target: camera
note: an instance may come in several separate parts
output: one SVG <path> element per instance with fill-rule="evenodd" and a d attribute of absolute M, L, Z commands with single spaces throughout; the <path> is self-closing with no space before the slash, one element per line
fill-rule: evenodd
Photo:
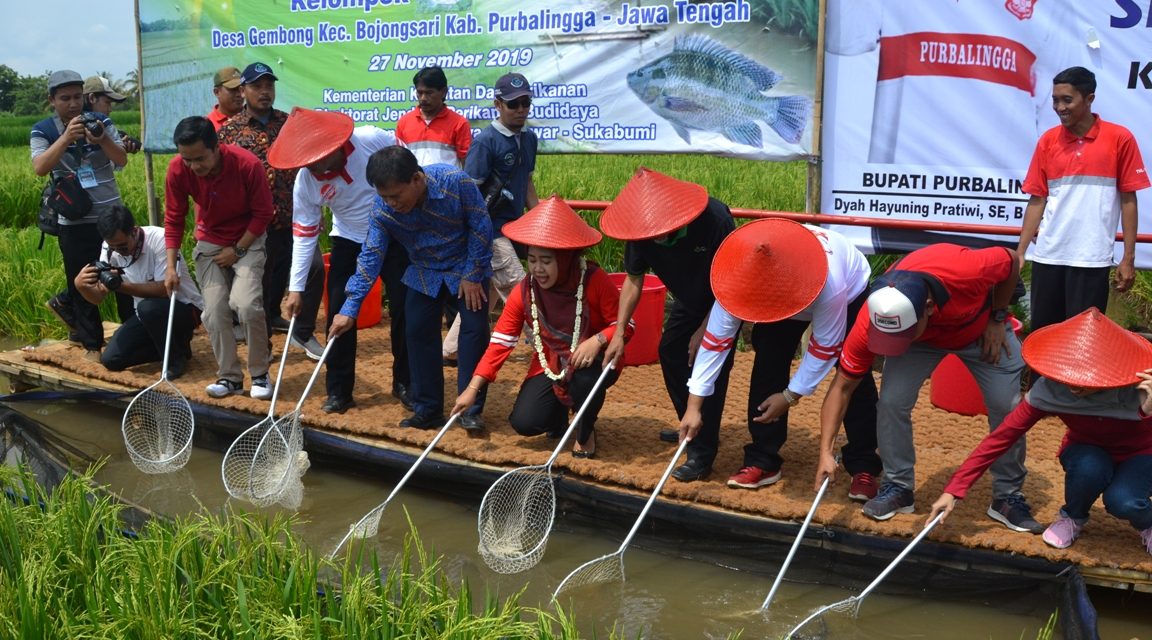
<path fill-rule="evenodd" d="M 108 289 L 113 291 L 118 289 L 122 285 L 123 281 L 121 274 L 123 270 L 117 267 L 114 267 L 104 261 L 97 261 L 90 264 L 96 269 L 99 282 Z"/>
<path fill-rule="evenodd" d="M 89 134 L 95 137 L 100 137 L 104 132 L 104 126 L 99 117 L 92 113 L 84 112 L 81 117 L 84 125 Z"/>
<path fill-rule="evenodd" d="M 504 180 L 494 171 L 480 186 L 481 193 L 486 206 L 490 214 L 513 200 L 513 195 L 505 186 Z"/>

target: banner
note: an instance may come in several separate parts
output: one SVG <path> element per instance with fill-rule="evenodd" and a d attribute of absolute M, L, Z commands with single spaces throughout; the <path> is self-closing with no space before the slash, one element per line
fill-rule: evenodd
<path fill-rule="evenodd" d="M 1147 116 L 1152 85 L 1152 17 L 1148 0 L 1113 0 L 1094 2 L 1063 0 L 827 0 L 822 208 L 825 213 L 902 220 L 1020 226 L 1029 197 L 1021 188 L 1037 140 L 1044 131 L 1060 124 L 1052 108 L 1052 77 L 1065 68 L 1082 65 L 1095 73 L 1098 84 L 1093 111 L 1103 119 L 1129 127 L 1143 148 L 1146 162 L 1152 152 L 1152 121 Z M 867 252 L 900 252 L 942 240 L 983 246 L 990 240 L 1015 248 L 1018 236 L 978 237 L 862 227 L 837 226 Z M 1140 231 L 1152 231 L 1152 201 L 1147 190 L 1139 192 Z M 1152 267 L 1152 248 L 1138 244 L 1137 266 Z M 1117 260 L 1123 247 L 1116 245 Z"/>
<path fill-rule="evenodd" d="M 219 67 L 265 62 L 278 75 L 276 107 L 287 111 L 293 106 L 343 111 L 360 123 L 389 128 L 416 103 L 411 77 L 424 66 L 439 65 L 446 71 L 450 86 L 447 102 L 480 129 L 496 116 L 492 89 L 497 77 L 512 70 L 524 74 L 536 93 L 528 121 L 541 140 L 541 151 L 556 153 L 707 153 L 754 159 L 781 160 L 805 157 L 810 153 L 815 73 L 816 0 L 638 1 L 577 0 L 566 4 L 536 0 L 247 0 L 208 2 L 199 0 L 139 0 L 147 149 L 172 151 L 171 132 L 185 116 L 208 113 L 214 103 L 212 76 Z M 780 27 L 795 23 L 790 36 Z"/>

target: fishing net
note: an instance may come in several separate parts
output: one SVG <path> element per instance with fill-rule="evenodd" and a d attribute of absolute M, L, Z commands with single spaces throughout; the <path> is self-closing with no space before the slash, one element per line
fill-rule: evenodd
<path fill-rule="evenodd" d="M 685 437 L 680 443 L 632 527 L 619 548 L 614 552 L 589 561 L 582 565 L 566 576 L 553 594 L 553 599 L 557 599 L 562 592 L 590 585 L 625 581 L 623 554 L 638 531 L 644 519 L 659 495 L 690 440 Z"/>
<path fill-rule="evenodd" d="M 555 515 L 555 490 L 550 469 L 553 458 L 545 465 L 522 467 L 508 472 L 493 484 L 483 499 L 478 517 L 479 543 L 478 550 L 487 566 L 498 573 L 509 574 L 524 571 L 536 565 L 543 556 Z"/>
<path fill-rule="evenodd" d="M 554 520 L 556 500 L 551 467 L 580 422 L 591 400 L 595 397 L 608 375 L 615 367 L 614 363 L 605 367 L 545 464 L 514 469 L 501 476 L 484 495 L 478 516 L 479 552 L 486 565 L 498 573 L 510 574 L 523 571 L 536 565 L 542 558 Z"/>
<path fill-rule="evenodd" d="M 127 451 L 134 465 L 142 472 L 153 474 L 166 473 L 182 468 L 187 462 L 191 453 L 194 428 L 194 416 L 189 403 L 179 390 L 167 378 L 172 329 L 176 298 L 174 291 L 170 296 L 170 304 L 165 347 L 160 380 L 139 393 L 129 405 L 122 420 L 122 430 Z"/>
<path fill-rule="evenodd" d="M 333 558 L 349 539 L 363 539 L 376 536 L 381 517 L 388 504 L 400 490 L 453 424 L 459 418 L 460 414 L 455 412 L 430 442 L 382 503 L 372 509 L 351 527 L 349 531 L 333 550 L 328 557 Z"/>

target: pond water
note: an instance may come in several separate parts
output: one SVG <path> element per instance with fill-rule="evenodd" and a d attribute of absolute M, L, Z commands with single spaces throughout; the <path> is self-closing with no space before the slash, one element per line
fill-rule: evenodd
<path fill-rule="evenodd" d="M 767 616 L 755 613 L 775 578 L 775 567 L 766 572 L 738 570 L 731 565 L 748 565 L 739 558 L 710 555 L 710 560 L 677 558 L 668 553 L 670 547 L 640 534 L 624 555 L 626 583 L 586 588 L 573 592 L 569 605 L 586 637 L 606 637 L 614 624 L 628 638 L 723 638 L 742 630 L 742 638 L 779 638 L 816 607 L 846 598 L 855 592 L 832 586 L 784 582 Z M 543 562 L 527 572 L 506 576 L 489 571 L 476 553 L 478 500 L 452 499 L 408 486 L 390 504 L 381 521 L 379 536 L 367 542 L 386 560 L 399 554 L 406 530 L 405 511 L 428 549 L 444 556 L 443 565 L 453 580 L 467 580 L 475 592 L 509 595 L 525 588 L 523 603 L 549 609 L 551 593 L 569 572 L 588 560 L 617 550 L 631 524 L 580 525 L 559 514 Z M 48 404 L 20 403 L 14 407 L 48 426 L 62 441 L 92 457 L 109 459 L 97 477 L 128 500 L 172 516 L 202 509 L 252 508 L 228 498 L 220 477 L 221 453 L 197 448 L 183 471 L 154 477 L 139 473 L 128 459 L 120 434 L 121 410 L 100 404 L 54 403 Z M 1023 613 L 1010 613 L 1001 597 L 989 594 L 985 602 L 948 603 L 931 597 L 909 598 L 872 594 L 864 601 L 859 619 L 837 614 L 827 619 L 826 638 L 1035 638 L 1047 615 L 1056 609 L 1056 600 Z M 304 478 L 305 491 L 297 532 L 320 553 L 328 553 L 353 523 L 387 496 L 393 485 L 382 479 L 351 475 L 314 465 Z M 1095 589 L 1090 594 L 1100 613 L 1100 633 L 1102 638 L 1152 638 L 1152 624 L 1146 615 L 1152 596 Z"/>

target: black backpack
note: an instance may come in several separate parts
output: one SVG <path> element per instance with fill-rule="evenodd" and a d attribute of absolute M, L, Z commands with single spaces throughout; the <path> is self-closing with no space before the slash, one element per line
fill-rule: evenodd
<path fill-rule="evenodd" d="M 74 172 L 68 172 L 58 176 L 54 171 L 42 190 L 37 221 L 37 227 L 42 231 L 38 250 L 43 248 L 46 235 L 59 236 L 58 214 L 72 220 L 83 218 L 92 210 L 92 200 Z M 47 118 L 33 125 L 33 130 L 38 131 L 45 137 L 50 146 L 60 137 L 52 117 Z"/>

